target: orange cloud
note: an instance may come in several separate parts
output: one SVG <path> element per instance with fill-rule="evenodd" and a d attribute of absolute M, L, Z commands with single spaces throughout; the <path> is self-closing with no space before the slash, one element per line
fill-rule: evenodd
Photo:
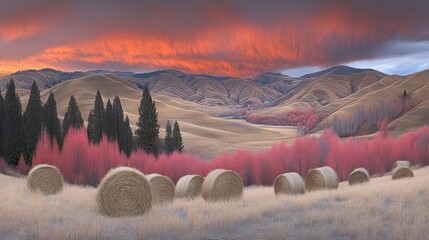
<path fill-rule="evenodd" d="M 46 29 L 45 25 L 39 22 L 29 22 L 31 23 L 19 24 L 9 24 L 5 25 L 0 23 L 0 38 L 1 38 L 7 41 L 11 41 L 23 38 L 26 38 L 34 36 L 39 33 L 43 30 Z"/>
<path fill-rule="evenodd" d="M 313 1 L 311 7 L 294 3 L 292 7 L 287 4 L 278 7 L 271 5 L 261 4 L 257 1 L 243 2 L 242 8 L 235 2 L 224 5 L 213 2 L 207 5 L 202 0 L 198 9 L 198 4 L 188 5 L 174 1 L 166 5 L 140 5 L 141 1 L 134 2 L 135 6 L 129 9 L 114 5 L 109 5 L 118 3 L 106 1 L 105 5 L 94 4 L 92 8 L 85 5 L 79 5 L 78 12 L 70 13 L 71 18 L 63 21 L 70 25 L 59 25 L 55 31 L 36 21 L 28 21 L 20 26 L 11 24 L 1 26 L 0 38 L 13 43 L 18 39 L 41 35 L 38 44 L 52 41 L 52 44 L 40 48 L 14 60 L 0 57 L 0 72 L 9 72 L 20 69 L 49 67 L 67 70 L 114 67 L 144 70 L 175 69 L 193 73 L 201 73 L 221 75 L 247 76 L 266 71 L 274 71 L 308 65 L 329 65 L 349 61 L 372 58 L 377 55 L 377 49 L 387 42 L 396 40 L 426 38 L 421 23 L 427 16 L 426 12 L 413 6 L 413 14 L 402 15 L 399 19 L 396 14 L 404 8 L 401 4 L 395 2 L 393 10 L 383 11 L 385 4 L 380 4 L 372 8 L 360 3 L 346 4 L 342 1 Z M 139 13 L 140 9 L 150 9 L 144 13 Z M 176 9 L 187 9 L 183 13 Z M 173 4 L 180 5 L 172 8 Z M 39 33 L 47 30 L 46 34 Z"/>
<path fill-rule="evenodd" d="M 343 32 L 322 25 L 317 32 L 301 30 L 297 27 L 289 26 L 285 28 L 279 27 L 268 29 L 264 29 L 252 27 L 244 27 L 202 31 L 198 36 L 184 37 L 175 39 L 159 36 L 146 36 L 131 34 L 115 34 L 80 43 L 50 48 L 37 55 L 28 58 L 17 63 L 17 65 L 44 65 L 55 68 L 57 62 L 73 62 L 88 63 L 101 65 L 107 63 L 121 63 L 126 65 L 151 69 L 177 69 L 194 73 L 206 73 L 220 75 L 251 75 L 259 72 L 277 69 L 302 64 L 318 64 L 323 63 L 328 64 L 337 60 L 326 49 L 333 37 L 338 38 L 342 44 L 334 46 L 339 53 L 363 42 L 368 42 L 367 35 L 371 33 L 346 31 L 346 26 Z"/>

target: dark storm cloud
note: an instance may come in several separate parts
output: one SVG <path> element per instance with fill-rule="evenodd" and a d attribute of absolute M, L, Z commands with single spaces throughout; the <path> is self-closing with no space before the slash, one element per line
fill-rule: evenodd
<path fill-rule="evenodd" d="M 116 61 L 121 68 L 144 69 L 175 68 L 186 71 L 219 74 L 248 75 L 263 71 L 271 71 L 304 66 L 324 66 L 339 63 L 408 53 L 405 45 L 396 43 L 417 43 L 429 39 L 429 1 L 418 0 L 408 1 L 387 0 L 371 1 L 330 1 L 326 0 L 294 1 L 289 0 L 275 1 L 238 0 L 234 1 L 191 1 L 187 0 L 131 1 L 96 0 L 58 1 L 45 0 L 39 1 L 20 0 L 0 2 L 0 68 L 13 70 L 32 66 L 36 68 L 46 66 L 66 69 L 78 66 L 87 68 L 112 66 Z"/>

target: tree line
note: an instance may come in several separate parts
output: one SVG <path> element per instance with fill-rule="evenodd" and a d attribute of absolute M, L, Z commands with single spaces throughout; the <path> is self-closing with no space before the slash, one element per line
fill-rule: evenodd
<path fill-rule="evenodd" d="M 26 164 L 31 166 L 34 153 L 42 131 L 46 131 L 52 145 L 55 140 L 61 151 L 63 144 L 63 140 L 70 128 L 84 128 L 84 121 L 76 99 L 71 95 L 62 124 L 58 116 L 56 99 L 51 91 L 46 102 L 42 104 L 40 91 L 34 81 L 31 87 L 28 103 L 24 112 L 22 112 L 22 106 L 12 78 L 7 84 L 5 97 L 0 93 L 0 155 L 10 165 L 14 166 L 18 165 L 21 155 L 23 156 Z M 157 156 L 162 151 L 170 154 L 175 151 L 181 152 L 183 148 L 183 142 L 178 122 L 175 121 L 173 131 L 168 120 L 166 127 L 166 135 L 163 140 L 159 140 L 159 132 L 158 115 L 155 104 L 147 87 L 145 86 L 139 108 L 139 118 L 137 124 L 136 137 L 133 137 L 133 132 L 130 126 L 129 117 L 124 115 L 122 106 L 119 96 L 114 96 L 113 105 L 109 98 L 105 107 L 99 90 L 97 91 L 93 107 L 90 111 L 88 118 L 87 135 L 89 142 L 96 145 L 105 137 L 112 142 L 117 142 L 120 152 L 129 157 L 133 150 L 142 149 L 147 153 Z"/>

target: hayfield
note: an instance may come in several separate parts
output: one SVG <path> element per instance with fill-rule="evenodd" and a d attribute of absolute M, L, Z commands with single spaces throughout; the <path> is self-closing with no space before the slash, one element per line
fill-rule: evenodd
<path fill-rule="evenodd" d="M 328 190 L 308 193 L 298 196 L 285 196 L 275 197 L 273 187 L 245 187 L 243 200 L 227 202 L 209 203 L 200 198 L 191 201 L 175 199 L 172 204 L 156 206 L 146 215 L 128 218 L 111 218 L 101 215 L 96 208 L 96 188 L 66 184 L 60 194 L 47 196 L 32 192 L 27 188 L 25 179 L 12 177 L 0 174 L 0 235 L 2 239 L 429 239 L 429 189 L 427 184 L 429 180 L 429 166 L 414 171 L 416 177 L 392 181 L 390 175 L 371 179 L 369 183 L 350 187 L 346 182 L 342 182 L 337 190 Z"/>

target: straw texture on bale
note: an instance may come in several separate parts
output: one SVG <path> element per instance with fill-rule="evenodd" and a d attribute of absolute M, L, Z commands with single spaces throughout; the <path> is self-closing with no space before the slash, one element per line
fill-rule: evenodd
<path fill-rule="evenodd" d="M 204 180 L 202 187 L 202 196 L 205 200 L 210 201 L 225 201 L 229 200 L 238 199 L 242 197 L 243 191 L 243 183 L 241 178 L 235 171 L 221 169 L 217 169 L 210 172 Z"/>
<path fill-rule="evenodd" d="M 411 165 L 409 161 L 403 160 L 399 160 L 395 162 L 393 166 L 393 170 L 394 169 L 398 167 L 402 167 L 411 168 Z"/>
<path fill-rule="evenodd" d="M 99 184 L 97 194 L 97 201 L 99 210 L 107 216 L 115 217 L 132 216 L 141 215 L 149 211 L 152 206 L 152 200 L 151 187 L 144 174 L 136 169 L 128 167 L 119 167 L 109 171 Z"/>
<path fill-rule="evenodd" d="M 349 176 L 349 177 L 348 181 L 349 185 L 353 185 L 362 183 L 367 182 L 370 180 L 370 176 L 368 171 L 364 168 L 356 168 Z"/>
<path fill-rule="evenodd" d="M 175 192 L 177 198 L 185 198 L 192 199 L 197 197 L 201 195 L 201 190 L 204 179 L 204 178 L 198 175 L 187 175 L 182 177 L 177 181 Z"/>
<path fill-rule="evenodd" d="M 307 191 L 311 191 L 325 189 L 334 189 L 338 188 L 338 177 L 336 173 L 332 168 L 326 166 L 318 168 L 314 169 L 309 170 L 305 179 L 305 188 Z"/>
<path fill-rule="evenodd" d="M 152 196 L 152 202 L 155 204 L 164 203 L 168 203 L 173 202 L 173 200 L 175 196 L 175 189 L 174 184 L 171 179 L 165 176 L 158 174 L 150 174 L 146 176 L 146 177 L 150 184 Z"/>
<path fill-rule="evenodd" d="M 406 167 L 396 167 L 393 171 L 392 178 L 393 180 L 398 179 L 412 177 L 414 176 L 413 172 L 410 168 Z"/>
<path fill-rule="evenodd" d="M 41 191 L 43 194 L 48 195 L 57 193 L 61 191 L 63 187 L 63 178 L 59 170 L 54 166 L 46 164 L 39 164 L 32 168 L 29 173 L 27 177 L 27 184 L 30 189 L 34 191 Z"/>
<path fill-rule="evenodd" d="M 297 173 L 295 172 L 291 172 L 289 173 L 285 173 L 278 176 L 276 178 L 274 182 L 274 190 L 276 195 L 281 194 L 293 195 L 298 194 L 303 194 L 305 191 L 303 178 Z"/>

